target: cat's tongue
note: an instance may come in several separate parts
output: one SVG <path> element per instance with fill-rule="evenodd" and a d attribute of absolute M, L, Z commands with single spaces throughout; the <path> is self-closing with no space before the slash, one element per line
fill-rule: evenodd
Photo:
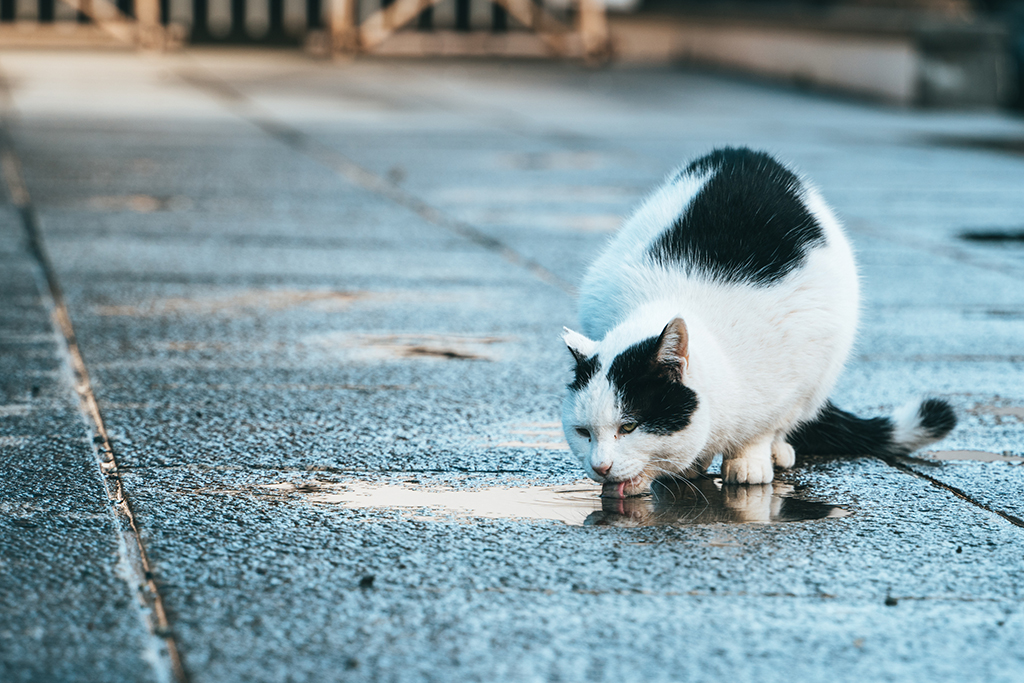
<path fill-rule="evenodd" d="M 607 482 L 603 484 L 601 497 L 606 498 L 612 498 L 621 499 L 626 497 L 626 490 L 627 482 L 624 481 L 620 482 Z"/>

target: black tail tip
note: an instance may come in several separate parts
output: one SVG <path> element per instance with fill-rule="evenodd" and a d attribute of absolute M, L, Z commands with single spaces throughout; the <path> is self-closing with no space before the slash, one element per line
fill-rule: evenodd
<path fill-rule="evenodd" d="M 956 415 L 950 404 L 944 400 L 931 398 L 922 402 L 918 410 L 921 427 L 927 431 L 930 436 L 937 440 L 942 438 L 952 431 L 957 423 Z"/>

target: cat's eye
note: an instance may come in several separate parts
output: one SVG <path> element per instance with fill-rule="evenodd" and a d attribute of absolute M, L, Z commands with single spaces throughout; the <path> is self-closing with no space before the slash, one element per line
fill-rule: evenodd
<path fill-rule="evenodd" d="M 628 434 L 633 432 L 637 428 L 638 424 L 634 422 L 631 422 L 622 424 L 619 428 L 619 434 Z"/>
<path fill-rule="evenodd" d="M 582 437 L 587 439 L 591 439 L 591 435 L 589 431 L 585 428 L 581 427 L 577 427 L 576 432 Z"/>

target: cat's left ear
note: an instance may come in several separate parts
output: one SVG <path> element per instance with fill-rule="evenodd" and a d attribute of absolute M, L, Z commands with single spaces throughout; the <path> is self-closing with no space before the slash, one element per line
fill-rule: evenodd
<path fill-rule="evenodd" d="M 564 326 L 562 338 L 578 364 L 595 354 L 597 343 L 583 335 Z"/>
<path fill-rule="evenodd" d="M 658 342 L 656 359 L 658 363 L 672 368 L 677 372 L 680 379 L 684 377 L 689 364 L 688 332 L 684 321 L 677 317 L 668 323 L 661 333 Z"/>

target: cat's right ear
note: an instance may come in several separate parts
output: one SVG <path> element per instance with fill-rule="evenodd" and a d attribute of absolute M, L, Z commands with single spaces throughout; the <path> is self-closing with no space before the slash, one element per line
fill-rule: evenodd
<path fill-rule="evenodd" d="M 595 354 L 597 343 L 581 334 L 564 326 L 562 338 L 578 364 Z"/>
<path fill-rule="evenodd" d="M 689 364 L 689 356 L 688 331 L 683 319 L 678 317 L 670 321 L 663 330 L 658 340 L 656 358 L 658 363 L 675 369 L 680 379 L 684 377 Z"/>

